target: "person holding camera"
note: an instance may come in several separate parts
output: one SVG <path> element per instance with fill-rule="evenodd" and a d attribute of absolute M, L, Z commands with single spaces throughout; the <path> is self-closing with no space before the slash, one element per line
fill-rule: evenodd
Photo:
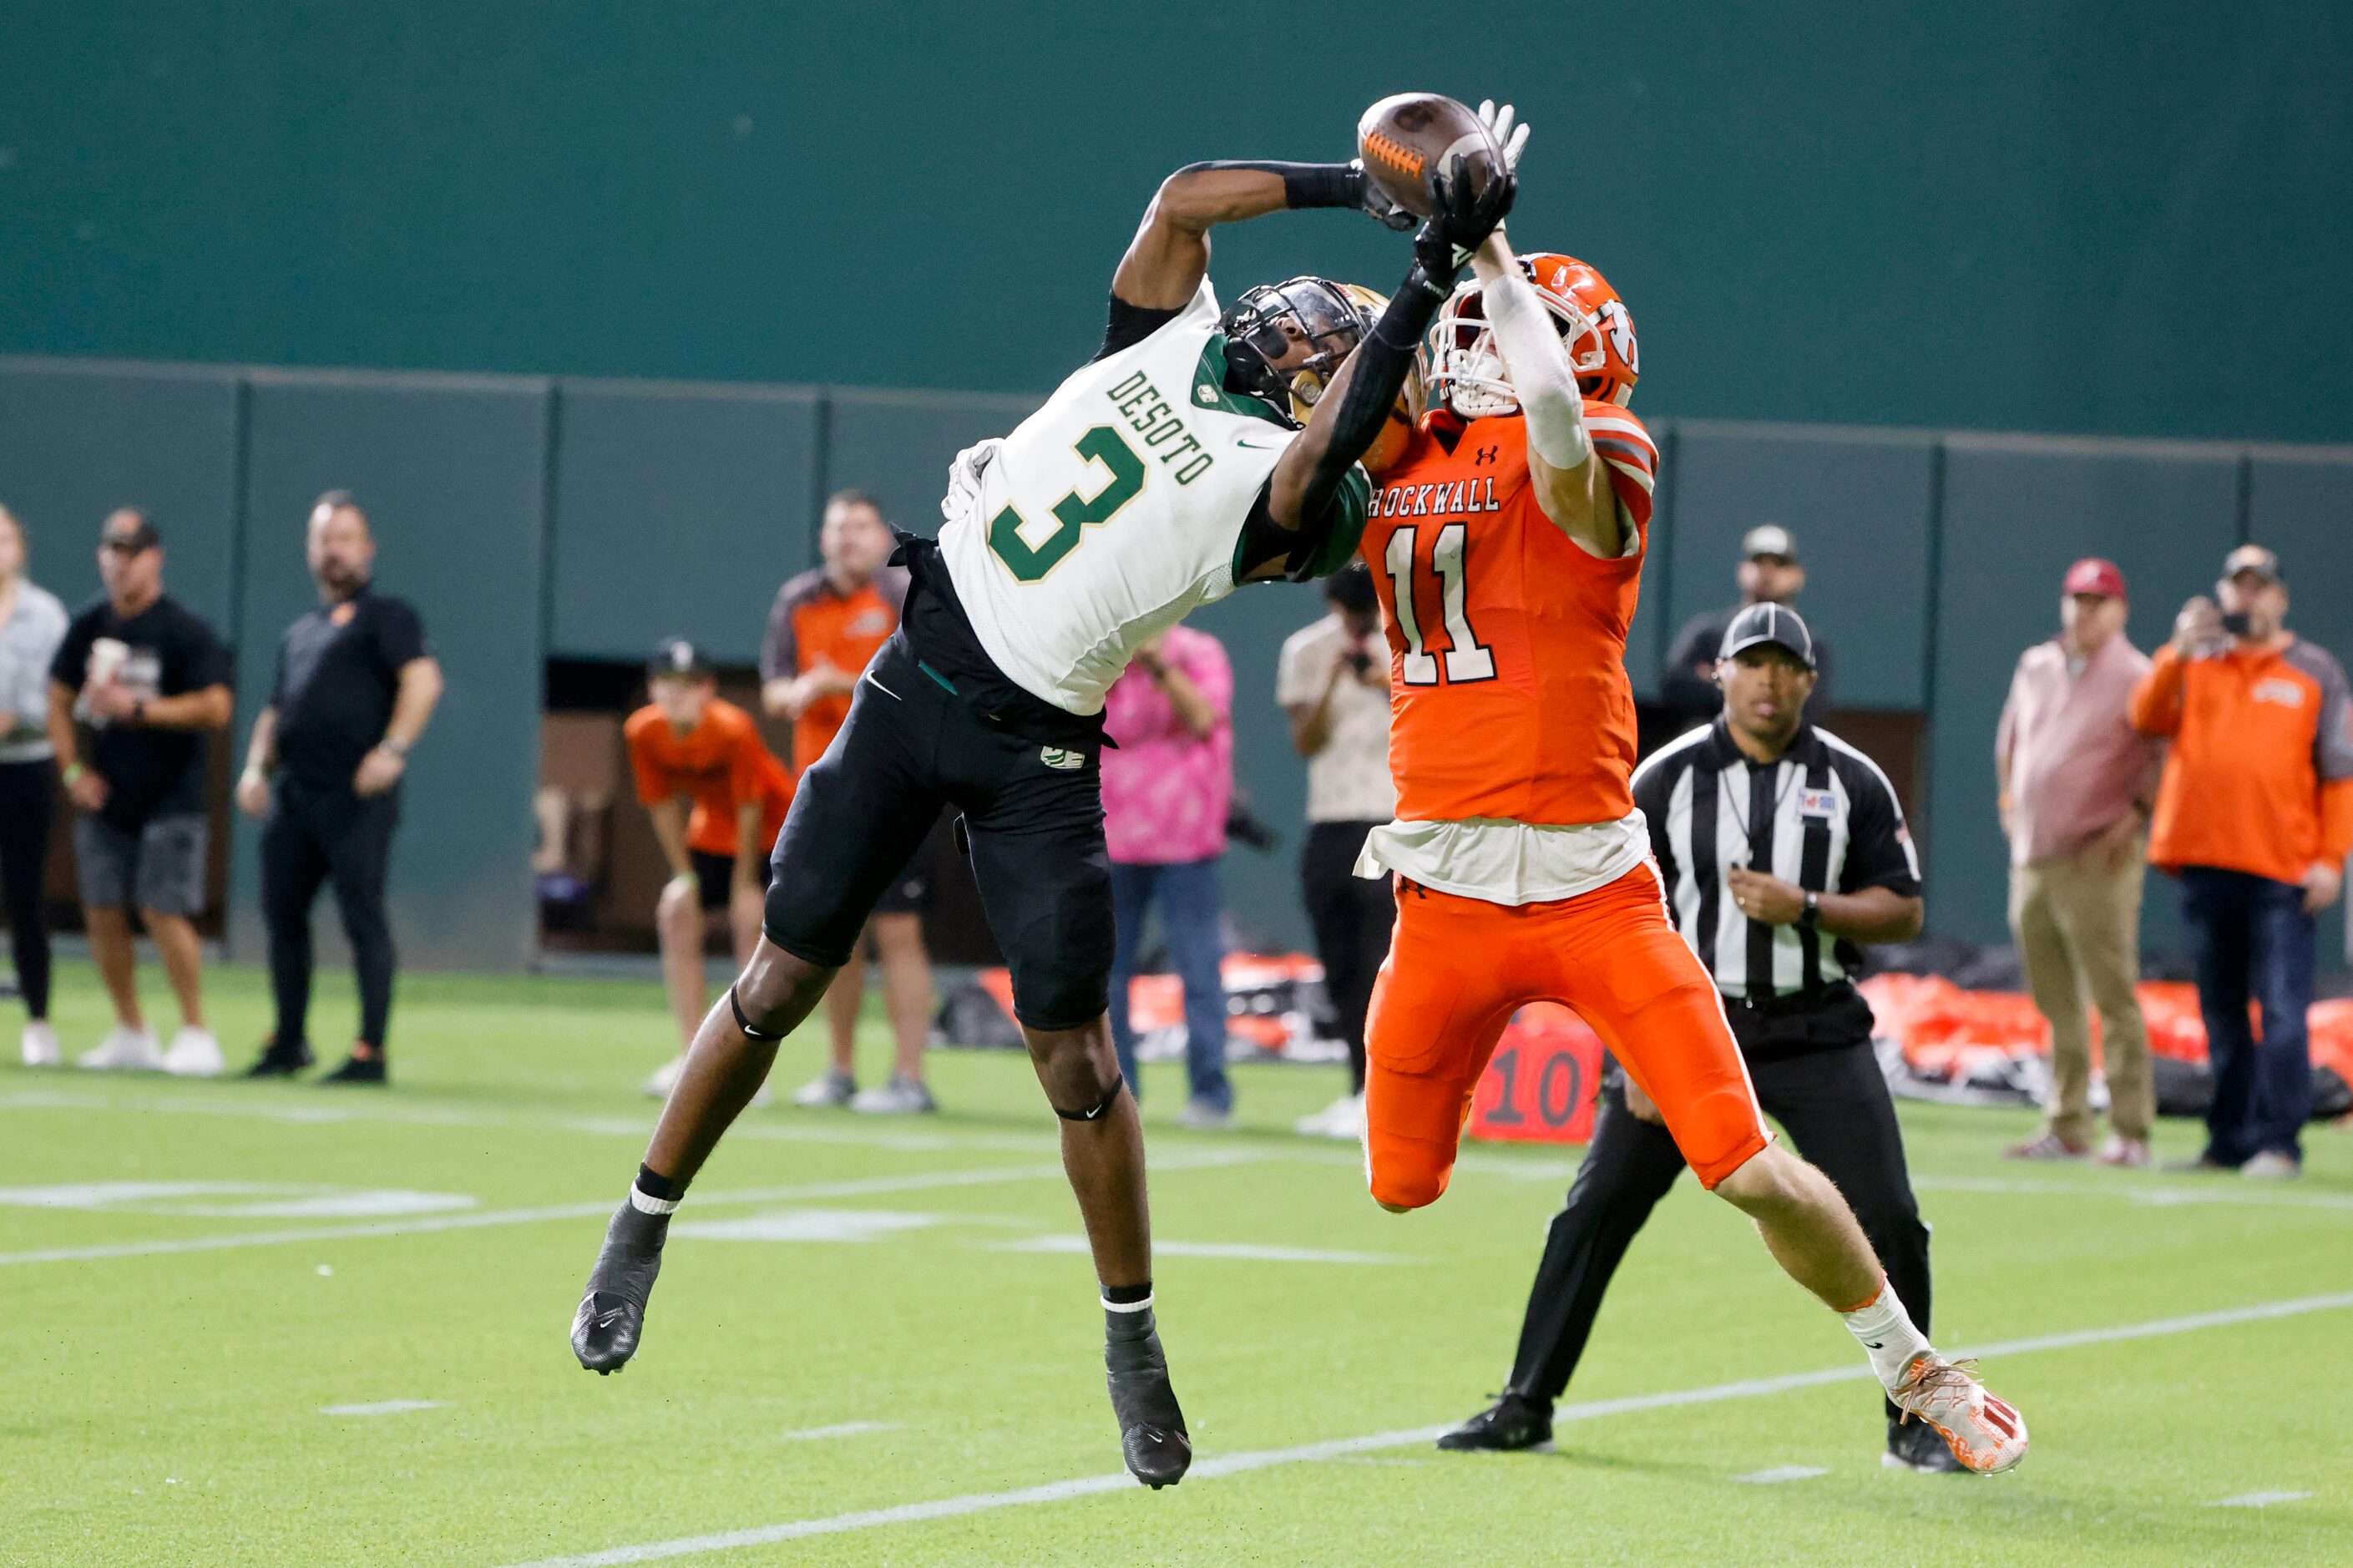
<path fill-rule="evenodd" d="M 1303 895 L 1324 975 L 1325 994 L 1349 1053 L 1350 1093 L 1297 1122 L 1303 1134 L 1358 1141 L 1364 1131 L 1365 1025 L 1374 980 L 1388 950 L 1396 913 L 1388 880 L 1357 878 L 1352 870 L 1370 831 L 1395 816 L 1397 795 L 1388 763 L 1390 716 L 1388 649 L 1381 627 L 1377 595 L 1368 569 L 1359 561 L 1325 579 L 1324 593 L 1331 613 L 1285 639 L 1278 662 L 1277 700 L 1289 717 L 1293 744 L 1307 763 L 1309 831 L 1299 867 Z"/>
<path fill-rule="evenodd" d="M 2285 629 L 2290 597 L 2275 553 L 2253 543 L 2230 552 L 2214 598 L 2192 597 L 2131 699 L 2132 723 L 2146 735 L 2170 740 L 2150 833 L 2149 861 L 2176 877 L 2208 1037 L 2213 1084 L 2206 1147 L 2189 1169 L 2237 1172 L 2253 1179 L 2293 1179 L 2302 1173 L 2300 1132 L 2313 1104 L 2306 1022 L 2316 978 L 2316 917 L 2340 897 L 2346 857 L 2353 851 L 2353 748 L 2347 676 L 2333 655 Z M 2261 1042 L 2249 1026 L 2250 1001 L 2261 1007 Z"/>

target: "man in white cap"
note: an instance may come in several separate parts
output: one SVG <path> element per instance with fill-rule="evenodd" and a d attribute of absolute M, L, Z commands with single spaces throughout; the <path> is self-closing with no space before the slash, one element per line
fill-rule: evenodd
<path fill-rule="evenodd" d="M 1715 664 L 1725 634 L 1741 609 L 1761 603 L 1791 606 L 1808 582 L 1792 531 L 1778 523 L 1767 522 L 1750 529 L 1743 537 L 1737 576 L 1741 602 L 1693 616 L 1678 633 L 1662 665 L 1659 702 L 1675 714 L 1682 729 L 1710 723 L 1721 710 L 1721 694 L 1715 683 Z M 1830 707 L 1831 664 L 1829 646 L 1817 637 L 1813 643 L 1816 681 L 1804 712 L 1807 721 L 1819 722 Z"/>

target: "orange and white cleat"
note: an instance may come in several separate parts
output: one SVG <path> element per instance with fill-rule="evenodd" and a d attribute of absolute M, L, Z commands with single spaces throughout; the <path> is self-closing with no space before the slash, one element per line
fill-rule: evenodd
<path fill-rule="evenodd" d="M 2016 1408 L 1989 1392 L 1975 1373 L 1973 1363 L 1949 1362 L 1929 1352 L 1914 1359 L 1890 1396 L 1898 1408 L 1938 1432 L 1961 1465 L 1972 1472 L 1991 1475 L 2014 1468 L 2026 1455 L 2030 1441 L 2026 1423 Z"/>

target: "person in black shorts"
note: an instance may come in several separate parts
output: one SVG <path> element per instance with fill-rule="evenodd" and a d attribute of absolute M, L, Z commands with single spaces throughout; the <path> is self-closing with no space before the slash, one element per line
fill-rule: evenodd
<path fill-rule="evenodd" d="M 1192 1450 L 1155 1329 L 1141 1120 L 1118 1068 L 1106 1011 L 1114 938 L 1100 784 L 1103 694 L 1135 647 L 1198 605 L 1253 580 L 1324 576 L 1355 553 L 1371 489 L 1356 461 L 1389 421 L 1422 336 L 1466 258 L 1511 205 L 1513 176 L 1439 181 L 1439 213 L 1417 236 L 1413 270 L 1376 321 L 1327 279 L 1296 279 L 1314 307 L 1257 289 L 1222 317 L 1207 279 L 1209 228 L 1293 206 L 1359 207 L 1410 228 L 1353 165 L 1194 164 L 1165 181 L 1114 276 L 1103 350 L 1007 438 L 968 449 L 952 468 L 940 542 L 902 538 L 913 580 L 902 624 L 859 679 L 845 729 L 803 779 L 776 847 L 763 941 L 735 984 L 704 1021 L 626 1200 L 612 1220 L 573 1321 L 572 1346 L 583 1367 L 608 1374 L 636 1353 L 670 1215 L 724 1131 L 766 1078 L 779 1040 L 817 1005 L 875 907 L 944 807 L 958 811 L 986 915 L 1010 969 L 1015 1007 L 1037 1076 L 1061 1124 L 1061 1157 L 1084 1220 L 1104 1309 L 1107 1383 L 1129 1470 L 1155 1489 L 1183 1477 Z M 1287 415 L 1294 399 L 1313 404 L 1303 429 Z"/>
<path fill-rule="evenodd" d="M 256 722 L 237 794 L 240 809 L 265 824 L 261 843 L 261 889 L 276 1015 L 273 1031 L 248 1077 L 287 1077 L 312 1064 L 306 1026 L 312 971 L 311 912 L 322 886 L 331 880 L 352 952 L 361 1003 L 359 1028 L 346 1062 L 317 1081 L 383 1085 L 396 960 L 385 901 L 389 859 L 407 758 L 428 721 L 445 685 L 416 610 L 371 586 L 375 547 L 366 513 L 346 491 L 321 495 L 308 521 L 305 551 L 322 603 L 291 625 L 282 639 L 271 700 Z"/>

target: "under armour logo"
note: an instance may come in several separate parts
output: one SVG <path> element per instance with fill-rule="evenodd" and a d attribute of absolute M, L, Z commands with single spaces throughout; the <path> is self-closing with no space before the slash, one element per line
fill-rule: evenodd
<path fill-rule="evenodd" d="M 1500 451 L 1499 447 L 1483 447 L 1476 449 L 1474 459 L 1474 466 L 1486 466 L 1499 460 Z"/>

